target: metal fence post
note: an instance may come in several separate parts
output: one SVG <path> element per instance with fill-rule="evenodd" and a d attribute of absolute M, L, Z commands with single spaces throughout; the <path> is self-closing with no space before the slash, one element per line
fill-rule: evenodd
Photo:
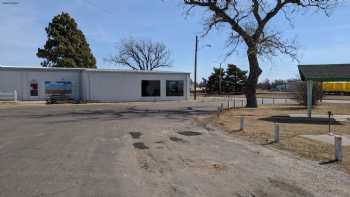
<path fill-rule="evenodd" d="M 18 91 L 14 90 L 14 100 L 17 104 L 18 101 L 18 97 L 17 92 Z"/>
<path fill-rule="evenodd" d="M 236 104 L 235 97 L 232 98 L 234 98 L 233 103 L 233 108 L 235 109 L 236 108 Z"/>

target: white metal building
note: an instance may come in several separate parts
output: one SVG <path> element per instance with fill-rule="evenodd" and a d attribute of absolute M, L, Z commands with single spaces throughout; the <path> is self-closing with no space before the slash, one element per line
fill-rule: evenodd
<path fill-rule="evenodd" d="M 0 67 L 0 92 L 12 92 L 16 90 L 18 99 L 25 101 L 45 100 L 49 95 L 56 94 L 63 94 L 68 95 L 77 100 L 100 102 L 142 101 L 180 100 L 188 99 L 190 95 L 190 74 L 181 72 L 136 71 L 128 70 L 86 69 L 54 68 L 34 68 L 12 67 Z"/>

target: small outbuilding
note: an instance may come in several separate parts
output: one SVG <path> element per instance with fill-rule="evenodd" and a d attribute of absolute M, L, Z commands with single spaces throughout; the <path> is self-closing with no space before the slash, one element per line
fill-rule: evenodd
<path fill-rule="evenodd" d="M 350 64 L 319 64 L 317 65 L 299 65 L 298 67 L 300 76 L 303 81 L 307 81 L 307 101 L 308 117 L 311 118 L 312 108 L 312 92 L 313 82 L 316 81 L 322 82 L 335 81 L 350 81 Z"/>
<path fill-rule="evenodd" d="M 17 91 L 17 100 L 28 101 L 35 101 L 46 100 L 48 96 L 55 94 L 61 94 L 68 95 L 77 100 L 97 102 L 112 102 L 135 101 L 152 101 L 175 100 L 182 100 L 189 99 L 190 95 L 190 73 L 180 72 L 152 71 L 139 71 L 127 70 L 105 69 L 86 69 L 64 68 L 36 68 L 14 67 L 0 67 L 0 92 L 10 92 Z"/>

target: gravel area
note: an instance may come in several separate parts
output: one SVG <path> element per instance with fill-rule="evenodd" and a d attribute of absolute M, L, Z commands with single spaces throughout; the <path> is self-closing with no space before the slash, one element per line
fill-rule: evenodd
<path fill-rule="evenodd" d="M 273 196 L 350 196 L 350 175 L 326 165 L 321 166 L 316 162 L 302 159 L 288 153 L 248 142 L 228 135 L 220 129 L 201 123 L 203 118 L 216 111 L 218 103 L 198 102 L 161 102 L 154 103 L 89 104 L 83 105 L 45 105 L 6 107 L 0 108 L 0 196 L 8 197 L 17 196 L 82 196 L 119 196 L 123 197 L 166 196 L 220 196 L 224 197 L 241 196 L 254 197 Z"/>

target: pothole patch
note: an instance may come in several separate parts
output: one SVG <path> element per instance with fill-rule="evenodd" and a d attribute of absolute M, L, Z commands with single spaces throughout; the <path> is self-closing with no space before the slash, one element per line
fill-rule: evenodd
<path fill-rule="evenodd" d="M 180 131 L 182 132 L 177 132 L 178 134 L 186 136 L 197 136 L 203 134 L 199 132 L 189 131 Z"/>
<path fill-rule="evenodd" d="M 144 150 L 145 149 L 149 149 L 149 147 L 148 147 L 142 142 L 137 142 L 133 144 L 134 148 Z"/>
<path fill-rule="evenodd" d="M 142 133 L 140 132 L 129 132 L 129 133 L 133 139 L 139 139 L 142 135 Z"/>
<path fill-rule="evenodd" d="M 187 141 L 181 138 L 176 137 L 172 136 L 168 138 L 171 139 L 169 140 L 176 142 L 187 143 Z"/>

